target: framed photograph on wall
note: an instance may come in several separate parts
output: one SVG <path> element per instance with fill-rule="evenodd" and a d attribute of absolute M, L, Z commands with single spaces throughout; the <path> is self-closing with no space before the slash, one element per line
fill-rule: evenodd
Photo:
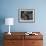
<path fill-rule="evenodd" d="M 19 9 L 18 12 L 18 20 L 19 22 L 30 23 L 28 22 L 33 23 L 35 22 L 35 9 Z"/>

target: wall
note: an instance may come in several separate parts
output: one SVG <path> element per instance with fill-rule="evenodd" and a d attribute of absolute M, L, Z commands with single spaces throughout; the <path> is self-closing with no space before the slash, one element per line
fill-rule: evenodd
<path fill-rule="evenodd" d="M 46 6 L 46 1 L 44 0 L 1 0 L 1 10 L 0 8 L 1 12 L 1 15 L 0 16 L 2 16 L 6 18 L 7 17 L 13 17 L 15 19 L 15 23 L 13 27 L 12 25 L 11 31 L 23 31 L 21 32 L 26 31 L 30 31 L 28 32 L 34 31 L 38 31 L 45 32 L 46 30 L 46 20 L 45 22 L 46 18 L 46 8 L 45 4 Z M 19 23 L 18 20 L 18 11 L 19 7 L 21 9 L 22 8 L 35 9 L 35 23 Z M 8 31 L 8 27 L 6 25 L 2 25 L 2 30 L 1 28 L 2 32 Z"/>

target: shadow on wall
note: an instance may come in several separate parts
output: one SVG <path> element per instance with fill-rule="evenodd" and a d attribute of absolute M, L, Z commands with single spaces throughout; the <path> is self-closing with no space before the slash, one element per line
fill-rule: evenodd
<path fill-rule="evenodd" d="M 4 25 L 5 21 L 5 17 L 4 16 L 0 16 L 0 46 L 3 46 L 3 35 L 4 33 L 2 31 L 2 25 Z"/>

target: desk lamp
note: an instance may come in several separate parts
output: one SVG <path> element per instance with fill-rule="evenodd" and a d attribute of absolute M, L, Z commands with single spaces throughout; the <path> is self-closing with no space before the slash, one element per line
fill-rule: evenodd
<path fill-rule="evenodd" d="M 11 35 L 10 30 L 10 26 L 13 25 L 14 25 L 14 18 L 5 18 L 5 25 L 9 25 L 9 29 L 8 34 Z"/>

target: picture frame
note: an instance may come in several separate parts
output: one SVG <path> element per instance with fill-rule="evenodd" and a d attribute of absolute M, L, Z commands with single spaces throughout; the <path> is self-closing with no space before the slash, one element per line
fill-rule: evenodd
<path fill-rule="evenodd" d="M 35 9 L 18 9 L 18 21 L 24 23 L 34 23 L 35 21 Z"/>

